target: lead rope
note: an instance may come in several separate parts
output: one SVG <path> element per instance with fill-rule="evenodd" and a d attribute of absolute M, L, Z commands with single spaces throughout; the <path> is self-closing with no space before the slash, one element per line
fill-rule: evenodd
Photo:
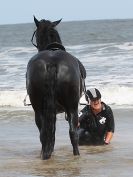
<path fill-rule="evenodd" d="M 87 96 L 86 91 L 85 78 L 83 81 L 83 92 L 82 96 L 85 95 L 85 98 Z M 80 105 L 87 105 L 84 103 L 80 103 Z"/>
<path fill-rule="evenodd" d="M 32 36 L 31 41 L 33 45 L 37 48 L 37 46 L 38 45 L 34 44 L 33 40 L 37 30 L 35 30 Z M 23 102 L 25 107 L 26 106 L 30 106 L 32 104 L 27 104 L 26 101 L 26 97 L 27 99 L 28 94 L 27 94 L 24 99 Z"/>

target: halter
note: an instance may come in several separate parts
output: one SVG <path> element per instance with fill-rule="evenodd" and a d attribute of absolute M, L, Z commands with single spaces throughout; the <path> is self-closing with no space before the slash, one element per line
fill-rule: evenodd
<path fill-rule="evenodd" d="M 56 50 L 60 50 L 59 49 L 66 51 L 65 47 L 61 44 L 57 42 L 53 42 L 49 44 L 48 44 L 45 49 L 48 50 L 54 50 L 52 51 Z"/>
<path fill-rule="evenodd" d="M 33 40 L 35 35 L 37 31 L 38 30 L 35 30 L 32 36 L 32 37 L 31 41 L 34 46 L 38 49 L 38 46 L 35 44 L 34 44 Z"/>

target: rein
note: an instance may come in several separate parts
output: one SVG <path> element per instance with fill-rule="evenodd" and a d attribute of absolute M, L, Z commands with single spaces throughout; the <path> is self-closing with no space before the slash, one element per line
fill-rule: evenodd
<path fill-rule="evenodd" d="M 34 44 L 33 40 L 37 30 L 35 30 L 32 36 L 32 37 L 31 41 L 33 45 L 37 48 L 39 47 L 35 44 Z"/>
<path fill-rule="evenodd" d="M 88 96 L 86 93 L 86 90 L 85 79 L 82 81 L 84 82 L 83 85 L 83 91 L 84 95 L 83 93 L 82 97 L 83 95 Z M 80 103 L 80 105 L 87 105 L 84 103 Z"/>

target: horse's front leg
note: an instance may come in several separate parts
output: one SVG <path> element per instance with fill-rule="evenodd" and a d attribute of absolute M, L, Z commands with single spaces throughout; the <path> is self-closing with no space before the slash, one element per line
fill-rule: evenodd
<path fill-rule="evenodd" d="M 72 146 L 73 146 L 73 154 L 76 155 L 81 155 L 79 154 L 78 143 L 78 136 L 77 131 L 78 119 L 78 115 L 77 111 L 75 111 L 68 114 L 69 129 L 69 134 Z"/>

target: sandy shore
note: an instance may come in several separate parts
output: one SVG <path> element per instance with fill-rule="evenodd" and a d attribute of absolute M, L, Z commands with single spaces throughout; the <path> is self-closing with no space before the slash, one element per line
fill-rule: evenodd
<path fill-rule="evenodd" d="M 53 154 L 51 159 L 47 161 L 42 161 L 40 158 L 40 152 L 41 146 L 39 140 L 39 134 L 34 122 L 34 115 L 32 111 L 28 109 L 23 109 L 1 108 L 0 111 L 0 177 L 35 177 L 39 176 L 41 177 L 52 176 L 63 177 L 61 176 L 74 177 L 88 177 L 86 176 L 95 177 L 132 177 L 133 173 L 133 118 L 133 109 L 113 109 L 114 114 L 115 118 L 115 133 L 112 141 L 110 145 L 106 146 L 85 146 L 79 147 L 80 151 L 80 157 L 74 157 L 72 152 L 72 148 L 69 137 L 68 128 L 68 124 L 63 117 L 63 115 L 58 116 L 56 130 L 56 139 L 55 150 Z"/>

